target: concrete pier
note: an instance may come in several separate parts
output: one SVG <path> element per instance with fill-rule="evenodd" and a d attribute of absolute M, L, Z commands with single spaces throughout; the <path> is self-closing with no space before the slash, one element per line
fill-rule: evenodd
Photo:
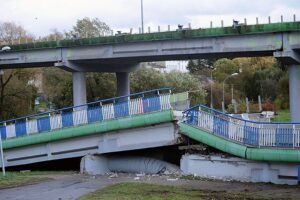
<path fill-rule="evenodd" d="M 85 73 L 83 72 L 74 72 L 72 73 L 73 77 L 73 105 L 75 106 L 85 104 L 87 103 L 86 88 L 86 84 Z"/>
<path fill-rule="evenodd" d="M 122 96 L 129 95 L 130 93 L 130 87 L 129 72 L 118 72 L 116 73 L 117 81 L 117 96 Z"/>
<path fill-rule="evenodd" d="M 290 65 L 289 68 L 289 87 L 290 103 L 291 121 L 292 122 L 300 122 L 300 99 L 300 94 L 299 96 L 300 88 L 300 65 Z"/>
<path fill-rule="evenodd" d="M 298 185 L 298 163 L 267 162 L 247 160 L 235 157 L 224 157 L 217 155 L 203 156 L 205 155 L 191 155 L 187 154 L 182 156 L 180 164 L 180 167 L 183 173 L 187 175 L 192 175 L 207 178 L 220 180 L 250 182 L 263 182 L 267 183 L 270 182 L 276 184 L 281 184 Z"/>

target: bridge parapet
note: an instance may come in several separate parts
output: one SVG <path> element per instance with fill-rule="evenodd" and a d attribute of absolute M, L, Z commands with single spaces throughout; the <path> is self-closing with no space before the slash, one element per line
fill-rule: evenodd
<path fill-rule="evenodd" d="M 7 44 L 11 46 L 11 51 L 19 51 L 37 49 L 62 48 L 62 47 L 66 48 L 70 47 L 83 46 L 99 45 L 116 44 L 138 42 L 142 42 L 164 40 L 173 40 L 193 38 L 212 37 L 232 36 L 237 35 L 244 35 L 255 34 L 270 33 L 287 32 L 300 31 L 300 22 L 282 22 L 280 23 L 261 24 L 249 25 L 244 24 L 238 27 L 240 28 L 226 27 L 209 28 L 201 29 L 203 28 L 195 29 L 188 29 L 180 31 L 172 31 L 151 33 L 137 34 L 131 34 L 111 36 L 98 37 L 92 38 L 72 39 L 52 41 L 36 42 L 27 43 L 23 44 L 13 44 L 15 45 Z M 294 42 L 299 36 L 295 35 L 297 36 L 292 38 Z M 296 45 L 299 45 L 297 40 Z"/>
<path fill-rule="evenodd" d="M 179 108 L 183 109 L 188 102 L 188 96 L 187 92 L 182 93 L 172 94 L 170 88 L 162 88 L 149 91 L 113 98 L 103 100 L 89 103 L 82 105 L 71 107 L 61 109 L 34 115 L 19 118 L 6 121 L 0 122 L 0 127 L 1 139 L 6 140 L 12 138 L 21 137 L 34 134 L 46 132 L 89 124 L 93 123 L 97 123 L 110 120 L 144 114 Z"/>
<path fill-rule="evenodd" d="M 228 115 L 214 109 L 212 109 L 203 105 L 198 105 L 189 109 L 184 112 L 185 119 L 183 123 L 194 126 L 206 132 L 230 141 L 236 143 L 251 147 L 266 148 L 264 147 L 285 148 L 291 149 L 296 148 L 300 148 L 300 123 L 283 123 L 261 122 L 246 120 Z"/>

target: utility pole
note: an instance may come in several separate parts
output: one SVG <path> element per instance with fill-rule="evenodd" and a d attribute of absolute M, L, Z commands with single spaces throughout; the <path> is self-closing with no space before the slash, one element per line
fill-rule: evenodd
<path fill-rule="evenodd" d="M 2 141 L 2 137 L 0 134 L 0 150 L 1 156 L 2 170 L 3 176 L 5 176 L 5 164 L 4 161 L 5 163 L 4 159 L 3 148 Z"/>
<path fill-rule="evenodd" d="M 142 28 L 141 26 L 142 32 L 143 34 L 144 32 L 144 26 L 143 13 L 143 0 L 141 0 L 141 24 Z"/>
<path fill-rule="evenodd" d="M 231 77 L 234 76 L 238 75 L 240 73 L 234 73 L 230 75 L 229 75 L 224 79 L 223 84 L 223 92 L 221 93 L 223 93 L 222 97 L 223 95 L 222 100 L 222 110 L 225 114 L 225 94 L 224 96 L 225 84 L 226 80 Z"/>
<path fill-rule="evenodd" d="M 231 84 L 231 93 L 232 99 L 231 97 L 233 103 L 233 84 Z"/>
<path fill-rule="evenodd" d="M 210 108 L 213 108 L 213 70 L 214 70 L 216 69 L 211 69 L 210 72 L 211 79 L 210 90 Z"/>

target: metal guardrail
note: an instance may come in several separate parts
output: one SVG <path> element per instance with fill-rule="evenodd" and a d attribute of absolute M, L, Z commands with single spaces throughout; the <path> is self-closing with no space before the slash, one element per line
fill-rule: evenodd
<path fill-rule="evenodd" d="M 300 148 L 300 123 L 257 122 L 255 121 L 246 120 L 228 115 L 216 110 L 210 108 L 203 105 L 198 105 L 184 111 L 184 123 L 194 126 L 211 134 L 224 138 L 228 140 L 248 146 L 253 147 L 266 147 L 289 148 Z"/>
<path fill-rule="evenodd" d="M 37 133 L 46 132 L 63 128 L 88 124 L 130 116 L 165 110 L 172 109 L 172 103 L 175 103 L 176 99 L 183 99 L 180 95 L 177 97 L 178 94 L 171 94 L 171 88 L 160 88 L 162 89 L 157 89 L 109 99 L 93 102 L 78 106 L 64 108 L 62 109 L 46 112 L 34 115 L 27 116 L 6 121 L 0 122 L 0 131 L 2 140 L 16 137 L 20 137 Z"/>
<path fill-rule="evenodd" d="M 233 28 L 232 26 L 226 27 L 207 28 L 191 29 L 185 29 L 174 31 L 160 32 L 137 34 L 125 34 L 113 36 L 107 36 L 88 38 L 59 40 L 38 42 L 39 41 L 34 41 L 22 43 L 19 40 L 19 44 L 16 43 L 12 44 L 1 45 L 4 46 L 9 45 L 12 51 L 17 51 L 37 49 L 58 48 L 66 47 L 85 46 L 94 45 L 115 44 L 137 42 L 142 42 L 162 40 L 174 40 L 192 38 L 211 37 L 224 36 L 246 34 L 272 33 L 277 32 L 296 31 L 300 31 L 300 22 L 282 22 L 280 23 L 258 24 L 253 25 L 249 25 L 245 24 L 241 25 L 237 28 Z"/>

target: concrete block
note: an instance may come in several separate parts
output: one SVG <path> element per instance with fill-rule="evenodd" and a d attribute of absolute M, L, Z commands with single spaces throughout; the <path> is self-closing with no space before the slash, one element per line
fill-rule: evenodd
<path fill-rule="evenodd" d="M 276 184 L 285 184 L 294 185 L 298 184 L 298 164 L 296 163 L 267 162 L 262 162 L 247 160 L 235 157 L 228 157 L 224 158 L 220 156 L 216 155 L 212 156 L 194 155 L 187 154 L 182 156 L 180 164 L 181 171 L 185 174 L 190 175 L 190 174 L 206 178 L 218 179 L 223 180 L 232 180 L 246 182 L 270 182 Z"/>
<path fill-rule="evenodd" d="M 83 173 L 91 175 L 99 175 L 107 173 L 111 171 L 108 169 L 108 161 L 106 157 L 105 156 L 97 155 L 86 155 L 81 159 L 80 166 L 80 173 Z"/>

